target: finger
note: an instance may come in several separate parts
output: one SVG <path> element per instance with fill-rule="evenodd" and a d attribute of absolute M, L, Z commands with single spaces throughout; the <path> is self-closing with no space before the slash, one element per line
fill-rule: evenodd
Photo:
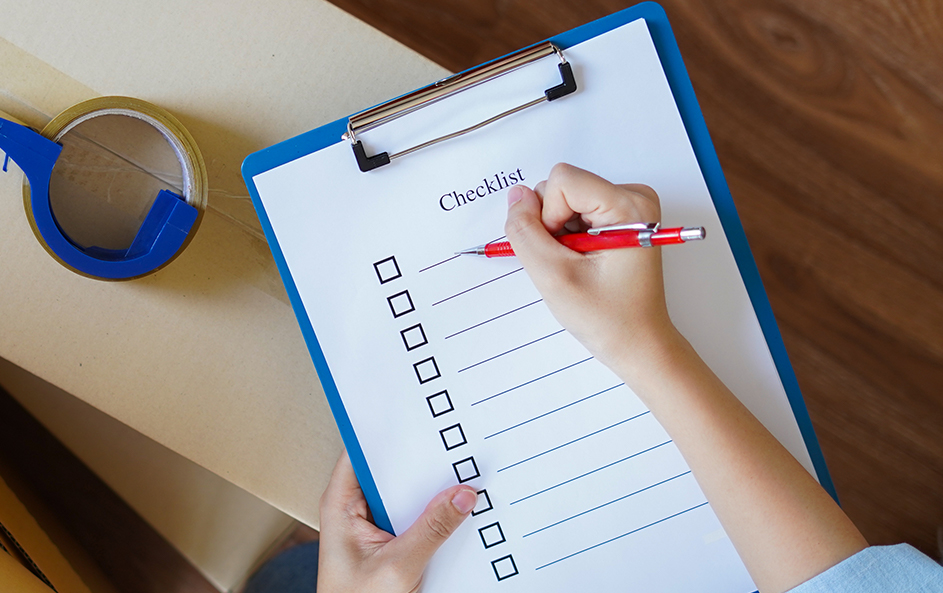
<path fill-rule="evenodd" d="M 656 205 L 660 204 L 659 198 L 656 192 L 650 186 L 642 184 L 632 183 L 627 184 L 620 184 L 616 187 L 619 187 L 637 194 Z"/>
<path fill-rule="evenodd" d="M 576 213 L 581 215 L 582 220 L 594 227 L 631 222 L 658 222 L 660 214 L 657 203 L 657 196 L 651 188 L 637 184 L 617 186 L 594 174 L 561 162 L 553 167 L 543 192 L 543 209 L 542 218 L 545 225 L 552 232 L 556 232 Z"/>
<path fill-rule="evenodd" d="M 507 237 L 516 255 L 532 277 L 543 272 L 549 272 L 549 266 L 563 258 L 570 256 L 572 252 L 560 244 L 545 227 L 541 218 L 541 202 L 536 193 L 525 186 L 514 186 L 508 194 L 510 204 L 505 229 Z"/>
<path fill-rule="evenodd" d="M 473 509 L 477 501 L 477 492 L 469 486 L 455 486 L 442 492 L 433 499 L 412 526 L 388 545 L 386 550 L 406 575 L 418 579 L 435 552 L 461 524 Z"/>
<path fill-rule="evenodd" d="M 365 499 L 354 471 L 349 456 L 345 450 L 337 462 L 333 471 L 328 485 L 321 499 L 321 515 L 329 515 L 339 512 L 353 512 L 365 518 L 367 510 Z"/>

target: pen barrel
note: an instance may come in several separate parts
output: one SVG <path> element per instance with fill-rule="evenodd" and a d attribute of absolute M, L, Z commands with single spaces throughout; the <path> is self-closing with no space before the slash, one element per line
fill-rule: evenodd
<path fill-rule="evenodd" d="M 578 252 L 588 252 L 612 249 L 648 246 L 641 243 L 639 239 L 640 235 L 650 233 L 649 238 L 650 246 L 656 246 L 685 243 L 686 239 L 682 235 L 683 228 L 672 228 L 670 229 L 663 229 L 657 232 L 628 230 L 624 231 L 613 231 L 592 235 L 585 233 L 578 233 L 561 236 L 557 238 L 560 243 Z"/>
<path fill-rule="evenodd" d="M 680 244 L 685 242 L 685 240 L 681 234 L 681 229 L 668 229 L 664 231 L 655 232 L 650 239 L 653 246 L 660 245 Z"/>
<path fill-rule="evenodd" d="M 614 231 L 592 236 L 587 233 L 577 233 L 559 236 L 557 240 L 563 245 L 577 252 L 588 252 L 630 247 L 639 247 L 639 233 L 635 231 Z"/>
<path fill-rule="evenodd" d="M 631 230 L 617 231 L 610 231 L 596 235 L 591 235 L 587 233 L 576 233 L 563 235 L 556 237 L 557 241 L 568 248 L 581 253 L 623 248 L 643 247 L 639 239 L 641 234 L 648 234 L 650 246 L 677 244 L 705 238 L 703 228 L 680 228 L 662 229 L 656 232 Z M 484 255 L 488 257 L 510 257 L 515 255 L 510 243 L 506 241 L 487 244 L 484 248 Z"/>

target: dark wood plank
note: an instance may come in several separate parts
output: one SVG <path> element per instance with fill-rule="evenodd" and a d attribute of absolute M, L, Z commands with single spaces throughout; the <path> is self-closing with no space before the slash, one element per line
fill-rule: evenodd
<path fill-rule="evenodd" d="M 936 556 L 936 529 L 943 524 L 943 437 L 943 165 L 943 12 L 934 0 L 663 0 L 688 68 L 844 507 L 872 543 L 908 542 Z M 616 0 L 399 0 L 331 0 L 340 7 L 456 72 L 631 5 Z"/>

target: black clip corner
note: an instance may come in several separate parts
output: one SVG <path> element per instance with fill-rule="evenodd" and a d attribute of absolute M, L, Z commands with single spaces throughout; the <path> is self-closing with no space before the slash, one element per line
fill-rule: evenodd
<path fill-rule="evenodd" d="M 385 152 L 372 156 L 367 156 L 365 149 L 359 140 L 351 146 L 352 147 L 359 167 L 362 172 L 367 172 L 390 163 L 389 153 Z"/>
<path fill-rule="evenodd" d="M 570 62 L 561 62 L 558 66 L 563 82 L 559 85 L 553 87 L 545 91 L 545 95 L 548 101 L 552 101 L 577 91 L 577 86 Z"/>

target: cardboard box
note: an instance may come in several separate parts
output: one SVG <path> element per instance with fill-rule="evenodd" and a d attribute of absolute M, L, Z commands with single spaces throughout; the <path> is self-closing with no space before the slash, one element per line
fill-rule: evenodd
<path fill-rule="evenodd" d="M 237 591 L 264 556 L 295 529 L 297 522 L 272 506 L 56 387 L 0 358 L 0 387 L 8 393 L 168 542 L 219 591 Z"/>
<path fill-rule="evenodd" d="M 171 111 L 193 135 L 208 165 L 209 208 L 193 241 L 178 259 L 155 275 L 131 282 L 107 283 L 80 277 L 53 261 L 32 235 L 22 207 L 22 176 L 13 163 L 0 177 L 0 357 L 125 426 L 308 525 L 319 526 L 318 501 L 342 446 L 285 292 L 240 175 L 241 161 L 247 154 L 445 76 L 448 72 L 322 0 L 228 1 L 129 3 L 118 0 L 0 0 L 0 109 L 35 128 L 42 128 L 54 115 L 77 102 L 103 95 L 126 95 L 143 99 Z M 169 517 L 154 510 L 148 515 L 179 549 L 214 555 L 177 528 L 180 517 Z M 146 508 L 147 475 L 120 486 L 133 507 Z"/>
<path fill-rule="evenodd" d="M 4 464 L 0 462 L 0 560 L 0 581 L 4 593 L 50 593 L 49 583 L 60 593 L 116 593 L 90 559 L 71 540 L 42 506 L 16 478 Z M 37 512 L 43 516 L 43 527 L 33 515 Z M 15 493 L 7 481 L 18 486 Z M 53 529 L 48 534 L 44 527 Z"/>
<path fill-rule="evenodd" d="M 23 212 L 19 174 L 13 164 L 0 180 L 0 356 L 76 397 L 311 526 L 318 526 L 318 500 L 342 445 L 281 282 L 238 171 L 244 155 L 439 78 L 447 72 L 325 2 L 306 0 L 128 3 L 117 0 L 0 0 L 0 109 L 38 128 L 53 115 L 79 101 L 103 94 L 136 96 L 165 108 L 181 120 L 195 138 L 207 161 L 210 187 L 209 209 L 195 238 L 180 258 L 156 274 L 133 282 L 107 283 L 76 276 L 49 257 L 32 235 Z"/>

